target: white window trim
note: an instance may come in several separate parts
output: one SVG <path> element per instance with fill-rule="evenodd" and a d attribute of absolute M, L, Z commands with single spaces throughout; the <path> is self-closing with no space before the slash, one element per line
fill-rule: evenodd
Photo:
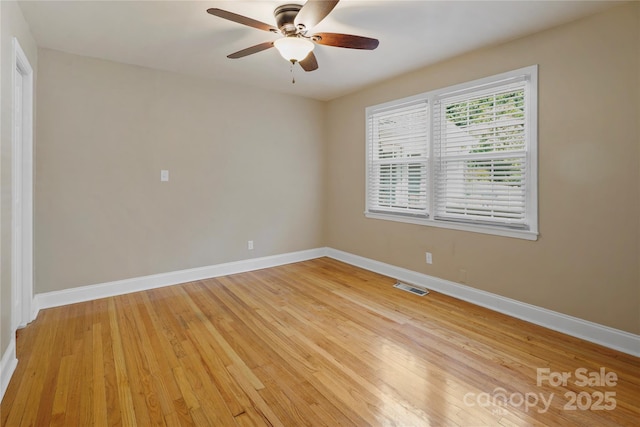
<path fill-rule="evenodd" d="M 369 200 L 369 184 L 368 175 L 369 171 L 368 140 L 365 146 L 365 157 L 366 161 L 365 174 L 366 191 L 365 198 L 365 217 L 372 219 L 385 220 L 486 234 L 536 241 L 538 237 L 538 178 L 537 174 L 538 164 L 537 150 L 538 142 L 537 128 L 538 92 L 538 65 L 533 65 L 515 70 L 436 90 L 372 106 L 366 108 L 366 116 L 369 117 L 369 112 L 396 105 L 419 100 L 425 100 L 432 108 L 436 97 L 458 91 L 468 91 L 476 87 L 521 76 L 527 76 L 529 81 L 526 100 L 527 104 L 526 112 L 528 148 L 527 163 L 527 176 L 526 199 L 529 207 L 527 211 L 529 230 L 511 229 L 505 226 L 499 226 L 463 223 L 448 221 L 436 220 L 432 218 L 433 212 L 429 218 L 419 218 L 388 213 L 368 212 Z M 429 134 L 430 132 L 429 158 L 433 160 L 434 140 L 433 114 L 430 114 Z M 435 193 L 433 183 L 430 188 L 428 206 L 435 207 Z M 434 183 L 434 168 L 429 166 L 430 176 L 430 182 Z"/>

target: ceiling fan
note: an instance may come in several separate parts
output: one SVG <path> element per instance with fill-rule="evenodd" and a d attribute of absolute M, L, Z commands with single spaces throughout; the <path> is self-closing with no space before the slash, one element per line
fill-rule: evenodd
<path fill-rule="evenodd" d="M 231 54 L 226 57 L 233 59 L 241 58 L 270 48 L 275 47 L 284 58 L 293 64 L 298 63 L 306 72 L 318 69 L 317 60 L 313 52 L 315 44 L 345 48 L 371 50 L 375 49 L 380 42 L 376 39 L 354 35 L 324 32 L 307 35 L 308 30 L 315 26 L 327 16 L 335 7 L 340 0 L 309 0 L 302 5 L 296 4 L 285 4 L 278 7 L 273 11 L 277 27 L 231 12 L 216 8 L 211 8 L 207 10 L 209 14 L 258 29 L 285 36 L 274 41 L 267 41 L 244 49 Z"/>

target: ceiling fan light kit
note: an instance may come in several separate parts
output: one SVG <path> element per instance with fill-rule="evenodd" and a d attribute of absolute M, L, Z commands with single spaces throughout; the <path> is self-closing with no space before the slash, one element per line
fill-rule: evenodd
<path fill-rule="evenodd" d="M 216 8 L 211 8 L 206 11 L 212 15 L 258 29 L 282 35 L 283 37 L 272 42 L 268 41 L 233 53 L 226 57 L 233 59 L 241 58 L 270 48 L 275 47 L 282 57 L 293 64 L 298 63 L 307 72 L 318 69 L 318 63 L 313 51 L 316 44 L 343 48 L 372 50 L 378 47 L 379 41 L 372 38 L 354 35 L 335 33 L 320 33 L 307 36 L 307 32 L 325 18 L 335 7 L 340 0 L 309 0 L 302 5 L 294 4 L 281 5 L 274 10 L 274 15 L 277 27 L 231 12 Z"/>
<path fill-rule="evenodd" d="M 283 58 L 293 63 L 301 61 L 307 57 L 313 50 L 315 46 L 312 42 L 307 39 L 295 36 L 291 36 L 278 39 L 274 41 L 274 46 Z"/>

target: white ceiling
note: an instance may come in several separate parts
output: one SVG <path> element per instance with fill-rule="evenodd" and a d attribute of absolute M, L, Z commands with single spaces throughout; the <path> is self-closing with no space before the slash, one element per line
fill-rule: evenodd
<path fill-rule="evenodd" d="M 262 42 L 277 39 L 276 35 L 209 15 L 206 10 L 211 7 L 219 7 L 275 26 L 272 10 L 284 3 L 301 3 L 305 0 L 259 1 L 180 1 L 26 1 L 19 4 L 39 46 L 72 53 L 158 69 L 242 83 L 282 92 L 324 100 L 332 99 L 371 84 L 480 47 L 512 39 L 579 18 L 611 6 L 613 1 L 378 1 L 342 0 L 327 18 L 309 32 L 334 32 L 360 35 L 380 39 L 380 46 L 372 52 L 316 45 L 315 53 L 319 64 L 318 70 L 306 74 L 299 66 L 295 67 L 296 84 L 291 83 L 290 64 L 279 56 L 274 48 L 240 59 L 227 59 L 225 55 Z"/>

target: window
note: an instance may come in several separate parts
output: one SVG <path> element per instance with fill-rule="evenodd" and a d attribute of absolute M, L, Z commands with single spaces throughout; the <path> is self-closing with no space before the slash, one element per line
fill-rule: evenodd
<path fill-rule="evenodd" d="M 419 95 L 367 108 L 367 174 L 366 217 L 407 222 L 515 237 L 533 240 L 537 239 L 537 119 L 537 67 L 533 66 L 480 80 Z"/>

